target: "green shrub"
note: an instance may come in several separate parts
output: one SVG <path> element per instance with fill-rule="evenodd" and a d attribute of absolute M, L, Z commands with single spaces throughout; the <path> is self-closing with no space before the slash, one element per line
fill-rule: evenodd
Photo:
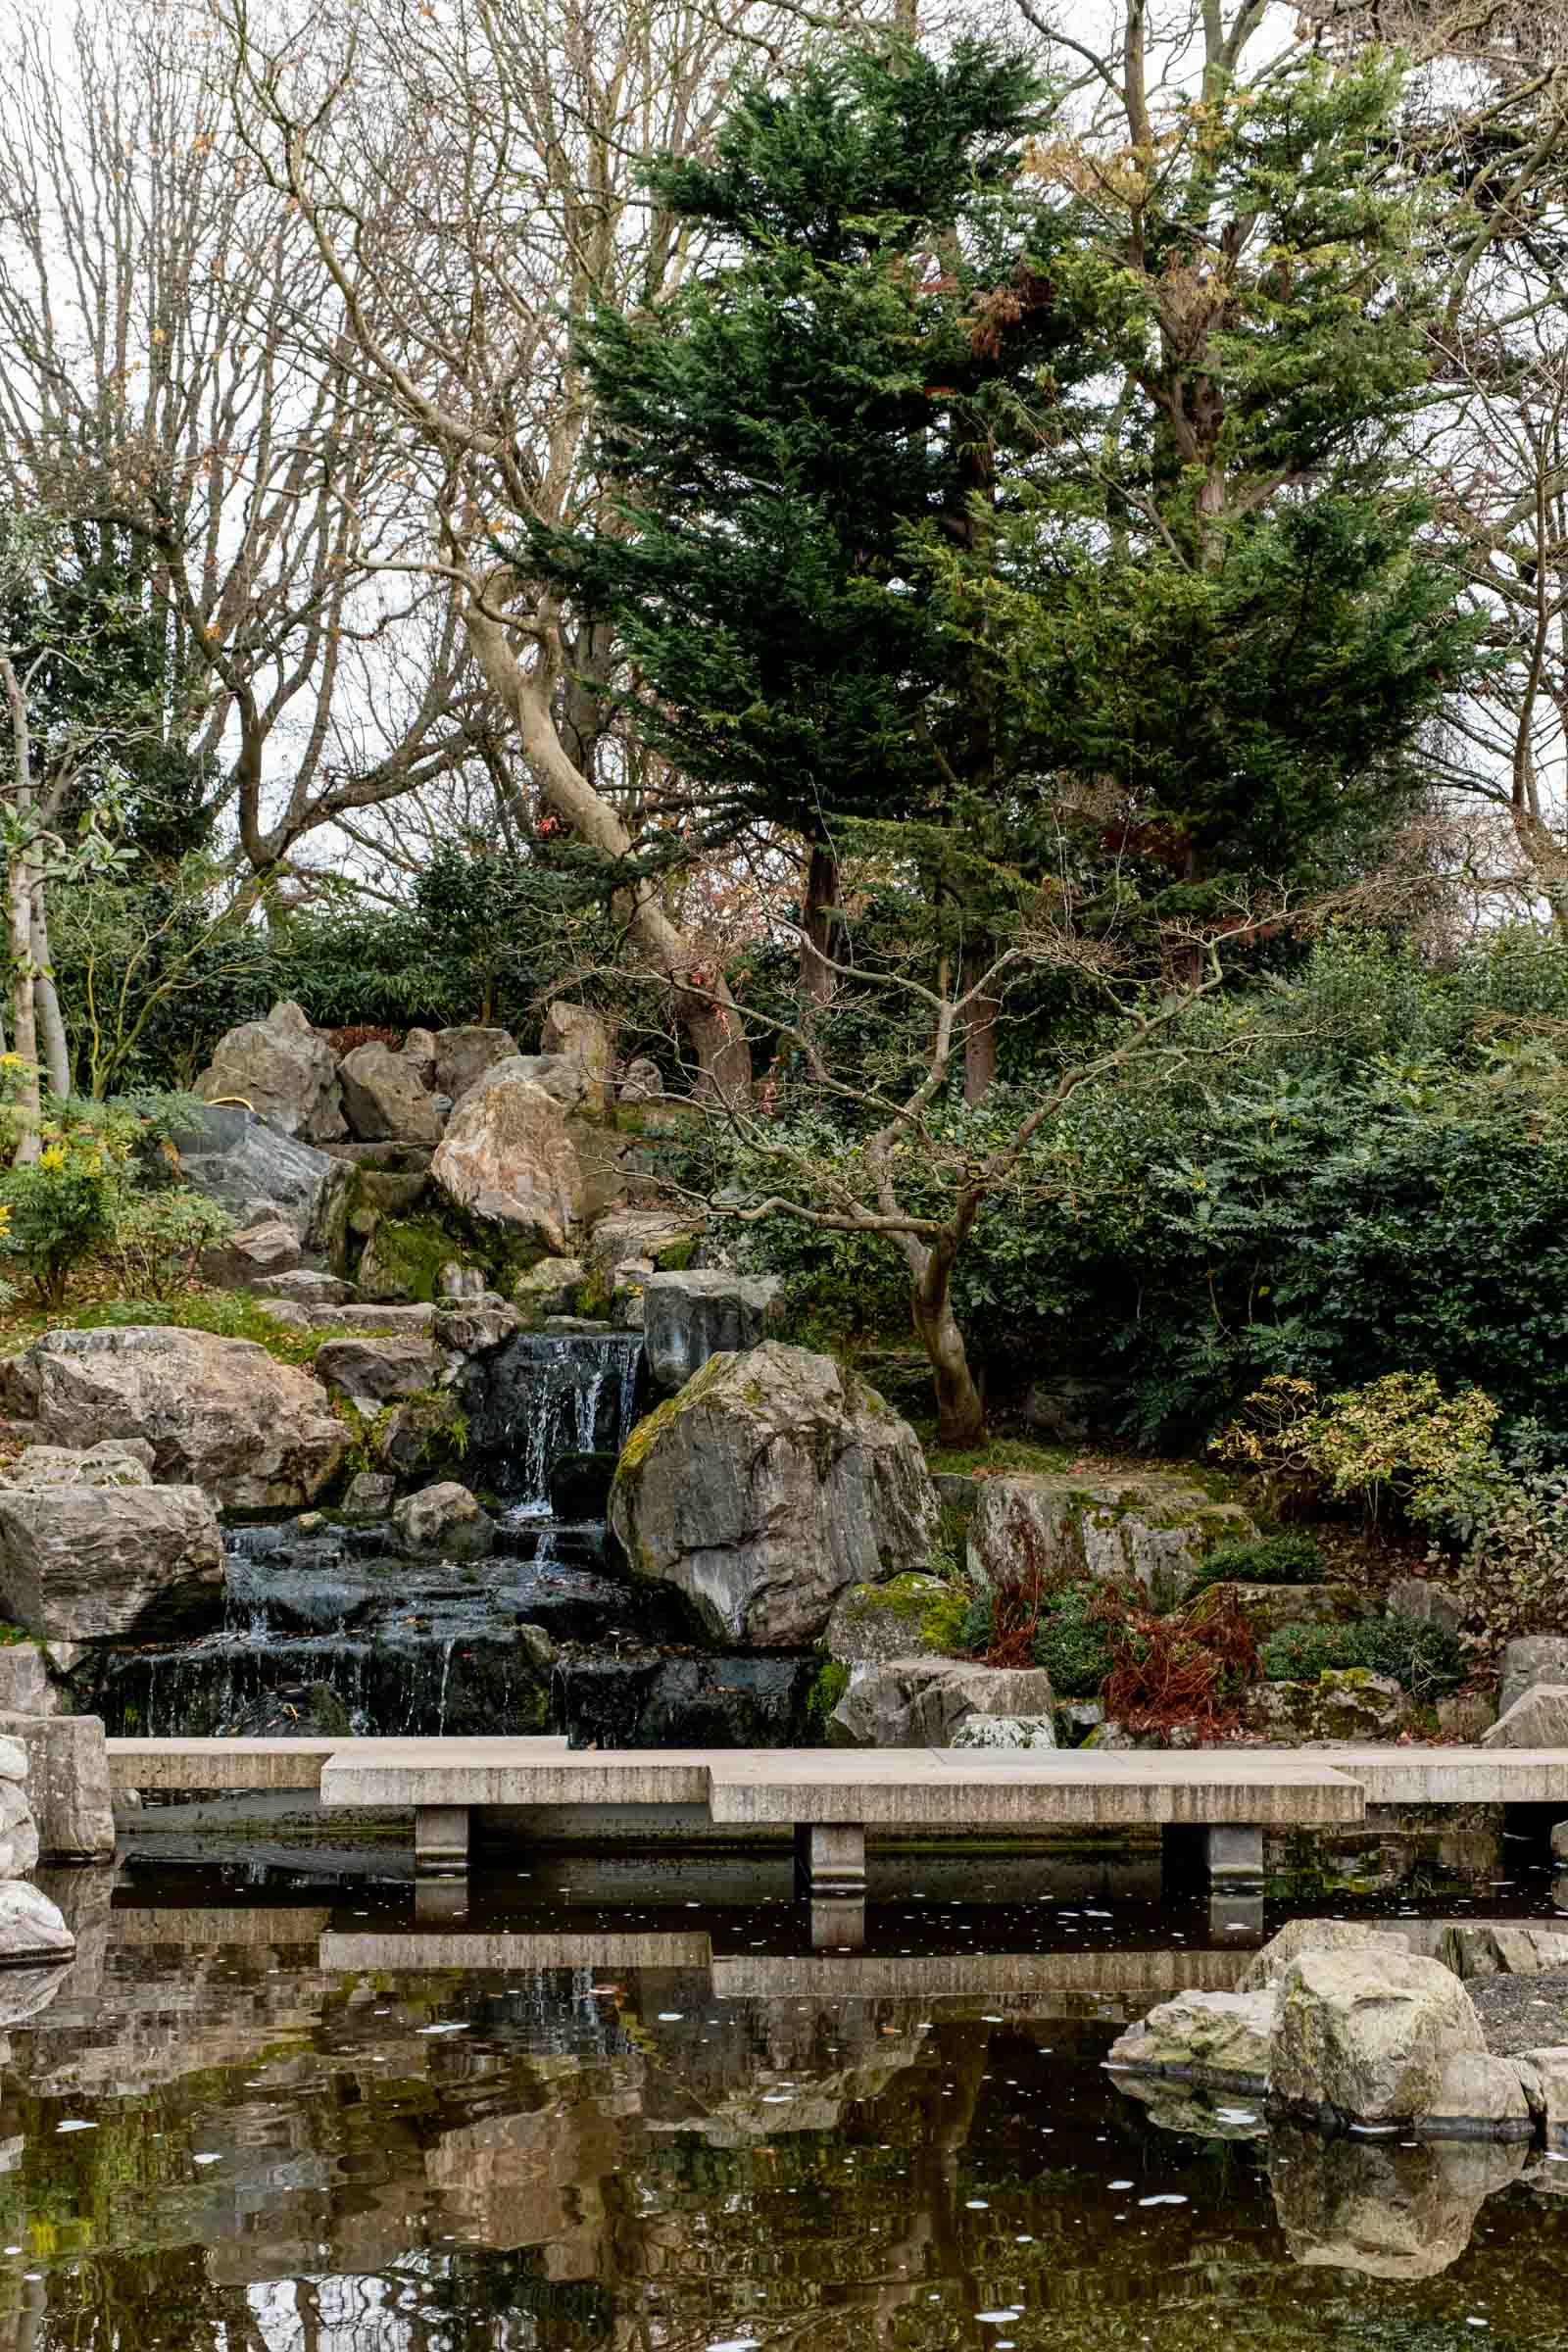
<path fill-rule="evenodd" d="M 1104 1593 L 1097 1584 L 1070 1584 L 1046 1599 L 1033 1646 L 1034 1663 L 1050 1673 L 1054 1694 L 1068 1698 L 1098 1697 L 1113 1663 L 1113 1629 L 1103 1614 Z"/>
<path fill-rule="evenodd" d="M 1321 1548 L 1315 1540 L 1304 1533 L 1292 1532 L 1223 1544 L 1211 1551 L 1196 1573 L 1196 1588 L 1222 1582 L 1266 1586 L 1321 1583 L 1327 1574 Z"/>
<path fill-rule="evenodd" d="M 1464 1663 L 1458 1640 L 1445 1630 L 1396 1613 L 1348 1625 L 1299 1624 L 1284 1627 L 1262 1645 L 1260 1656 L 1265 1678 L 1272 1681 L 1315 1681 L 1323 1672 L 1361 1668 L 1390 1678 L 1416 1696 L 1431 1699 L 1454 1689 L 1463 1677 Z"/>
<path fill-rule="evenodd" d="M 1356 1390 L 1341 1391 L 1320 1403 L 1311 1382 L 1285 1375 L 1273 1375 L 1247 1401 L 1243 1416 L 1222 1433 L 1214 1448 L 1226 1459 L 1312 1480 L 1337 1498 L 1357 1496 L 1374 1519 L 1384 1493 L 1393 1494 L 1417 1519 L 1430 1517 L 1453 1483 L 1469 1481 L 1485 1458 L 1501 1410 L 1493 1398 L 1471 1385 L 1448 1396 L 1434 1373 L 1392 1372 Z"/>
<path fill-rule="evenodd" d="M 1490 1456 L 1450 1483 L 1428 1521 L 1435 1535 L 1457 1552 L 1455 1599 L 1474 1628 L 1478 1646 L 1491 1650 L 1514 1636 L 1558 1630 L 1568 1619 L 1568 1439 L 1527 1420 L 1514 1425 Z"/>
<path fill-rule="evenodd" d="M 233 1220 L 224 1209 L 204 1195 L 180 1187 L 147 1194 L 132 1194 L 122 1201 L 115 1222 L 110 1250 L 124 1293 L 164 1300 L 194 1280 L 202 1252 L 233 1232 Z"/>

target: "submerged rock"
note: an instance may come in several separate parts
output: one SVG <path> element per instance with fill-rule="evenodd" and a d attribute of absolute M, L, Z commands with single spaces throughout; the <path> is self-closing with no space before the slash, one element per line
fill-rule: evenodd
<path fill-rule="evenodd" d="M 156 1476 L 172 1484 L 199 1486 L 225 1504 L 248 1508 L 301 1508 L 316 1499 L 336 1472 L 349 1444 L 347 1431 L 330 1411 L 320 1386 L 304 1370 L 278 1362 L 257 1344 L 173 1327 L 51 1331 L 0 1372 L 0 1393 L 10 1409 L 33 1419 L 45 1440 L 79 1446 L 114 1439 L 145 1439 L 152 1448 Z"/>
<path fill-rule="evenodd" d="M 96 1642 L 204 1629 L 217 1621 L 222 1606 L 222 1544 L 209 1495 L 193 1485 L 128 1489 L 75 1486 L 0 1495 L 0 1614 L 49 1640 Z"/>
<path fill-rule="evenodd" d="M 339 1097 L 336 1059 L 326 1040 L 317 1034 L 297 1003 L 275 1004 L 265 1020 L 244 1023 L 226 1032 L 216 1047 L 211 1064 L 196 1077 L 193 1092 L 204 1100 L 240 1103 L 285 1135 L 317 1144 L 342 1138 L 348 1133 Z"/>
<path fill-rule="evenodd" d="M 633 1432 L 622 1453 L 611 1498 L 611 1523 L 634 1577 L 681 1592 L 710 1641 L 768 1648 L 804 1645 L 819 1637 L 844 1590 L 923 1566 L 938 1525 L 936 1499 L 916 1435 L 878 1396 L 826 1356 L 769 1341 L 743 1354 L 720 1354 Z"/>

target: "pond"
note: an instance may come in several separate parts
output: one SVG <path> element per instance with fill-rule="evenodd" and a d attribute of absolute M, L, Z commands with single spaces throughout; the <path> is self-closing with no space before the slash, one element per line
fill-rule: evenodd
<path fill-rule="evenodd" d="M 578 1907 L 516 1882 L 475 1887 L 462 1920 L 421 1927 L 410 1887 L 255 1869 L 53 1874 L 80 1935 L 79 1958 L 10 2032 L 0 2131 L 0 2352 L 863 2352 L 869 2341 L 916 2352 L 1145 2352 L 1204 2345 L 1568 2348 L 1568 2161 L 1481 2145 L 1430 2147 L 1263 2131 L 1244 2102 L 1152 2114 L 1102 2071 L 1117 2026 L 1179 1980 L 1235 1975 L 1241 1955 L 1205 1944 L 1200 1922 L 1082 1889 L 1008 1909 L 914 1889 L 870 1922 L 864 1952 L 811 1951 L 796 1906 L 600 1891 Z"/>

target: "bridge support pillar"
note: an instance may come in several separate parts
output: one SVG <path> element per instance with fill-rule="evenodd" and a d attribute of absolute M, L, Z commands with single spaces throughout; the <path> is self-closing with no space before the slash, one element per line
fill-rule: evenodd
<path fill-rule="evenodd" d="M 863 1898 L 851 1895 L 814 1896 L 809 1903 L 809 1935 L 811 1950 L 863 1951 L 865 1940 L 865 1906 Z"/>
<path fill-rule="evenodd" d="M 1162 1890 L 1167 1898 L 1203 1893 L 1238 1895 L 1261 1894 L 1264 1876 L 1264 1834 L 1261 1827 L 1230 1825 L 1169 1825 L 1162 1832 Z"/>
<path fill-rule="evenodd" d="M 470 1811 L 465 1806 L 416 1806 L 415 1810 L 415 1853 L 416 1874 L 460 1874 L 467 1872 Z"/>
<path fill-rule="evenodd" d="M 863 1826 L 857 1824 L 798 1824 L 795 1831 L 797 1884 L 811 1896 L 843 1895 L 863 1897 L 865 1886 L 865 1838 Z"/>

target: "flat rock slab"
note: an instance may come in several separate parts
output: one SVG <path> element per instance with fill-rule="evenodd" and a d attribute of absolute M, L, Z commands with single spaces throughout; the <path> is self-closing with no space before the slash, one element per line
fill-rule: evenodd
<path fill-rule="evenodd" d="M 242 1790 L 318 1788 L 324 1766 L 336 1756 L 351 1762 L 376 1762 L 388 1750 L 400 1751 L 415 1743 L 401 1740 L 321 1736 L 314 1738 L 253 1739 L 112 1739 L 107 1741 L 111 1784 L 118 1792 L 129 1789 L 184 1790 L 229 1788 Z M 518 1738 L 504 1743 L 534 1755 L 567 1753 L 564 1737 Z M 471 1743 L 452 1740 L 424 1742 L 428 1746 L 462 1747 Z"/>
<path fill-rule="evenodd" d="M 1358 1785 L 1314 1763 L 1278 1758 L 1117 1753 L 1099 1755 L 937 1750 L 584 1751 L 536 1758 L 506 1738 L 344 1743 L 320 1774 L 323 1806 L 706 1804 L 714 1823 L 749 1825 L 860 1823 L 887 1826 L 1160 1826 L 1173 1823 L 1335 1824 L 1360 1822 L 1365 1804 Z"/>

